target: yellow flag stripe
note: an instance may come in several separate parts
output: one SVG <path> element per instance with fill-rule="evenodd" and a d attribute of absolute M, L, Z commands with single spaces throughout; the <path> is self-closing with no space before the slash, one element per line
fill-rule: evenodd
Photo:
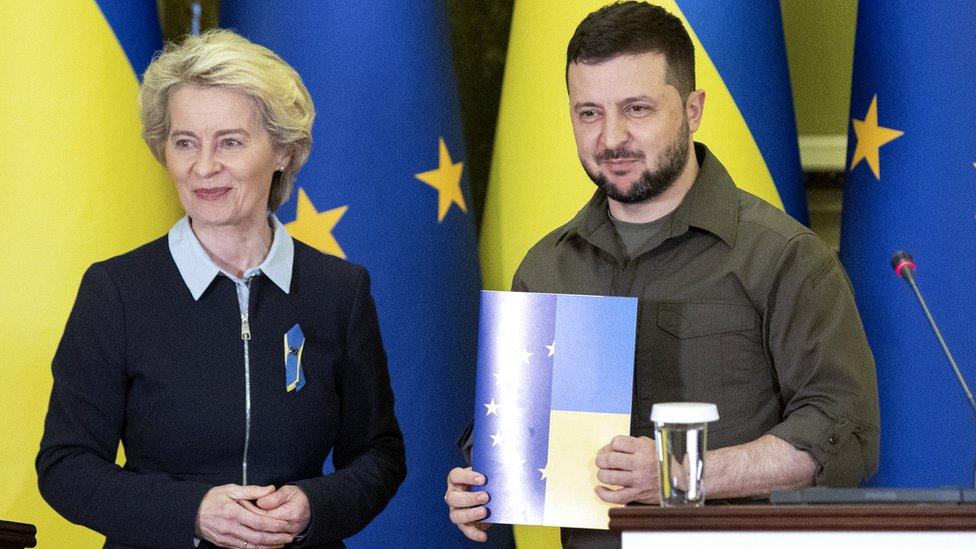
<path fill-rule="evenodd" d="M 5 123 L 0 126 L 0 164 L 4 178 L 4 192 L 0 194 L 0 244 L 4 257 L 0 274 L 5 286 L 0 303 L 0 382 L 4 392 L 0 405 L 5 444 L 0 460 L 0 518 L 37 524 L 40 547 L 98 547 L 104 539 L 57 516 L 40 498 L 33 466 L 51 386 L 50 364 L 85 267 L 94 261 L 115 255 L 161 234 L 182 214 L 164 170 L 156 163 L 141 140 L 136 100 L 137 80 L 124 53 L 95 2 L 38 1 L 0 3 L 0 20 L 6 22 L 0 44 L 1 87 L 0 108 Z"/>

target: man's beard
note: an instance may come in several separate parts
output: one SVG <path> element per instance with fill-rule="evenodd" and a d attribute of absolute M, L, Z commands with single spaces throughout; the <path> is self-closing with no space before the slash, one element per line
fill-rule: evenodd
<path fill-rule="evenodd" d="M 671 187 L 683 171 L 688 161 L 689 154 L 688 141 L 690 133 L 686 118 L 677 136 L 658 156 L 658 169 L 654 171 L 646 170 L 631 184 L 628 192 L 623 192 L 608 181 L 606 175 L 602 172 L 592 173 L 583 162 L 584 169 L 593 182 L 605 193 L 608 198 L 620 203 L 633 204 L 648 202 L 660 196 Z M 632 159 L 642 162 L 645 158 L 644 152 L 628 150 L 624 147 L 612 150 L 604 150 L 597 154 L 594 160 L 598 163 L 607 160 Z"/>

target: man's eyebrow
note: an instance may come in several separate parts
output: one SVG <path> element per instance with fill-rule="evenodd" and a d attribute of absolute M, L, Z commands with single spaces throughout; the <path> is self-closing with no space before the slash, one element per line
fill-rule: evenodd
<path fill-rule="evenodd" d="M 573 107 L 578 109 L 579 108 L 588 107 L 601 108 L 599 107 L 601 106 L 594 102 L 586 101 L 588 102 L 580 102 L 574 103 Z"/>
<path fill-rule="evenodd" d="M 621 104 L 634 102 L 641 101 L 654 101 L 654 99 L 646 94 L 643 94 L 638 96 L 628 97 L 620 101 Z"/>

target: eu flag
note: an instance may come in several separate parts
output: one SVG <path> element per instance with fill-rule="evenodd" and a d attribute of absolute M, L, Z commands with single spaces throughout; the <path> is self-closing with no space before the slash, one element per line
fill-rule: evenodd
<path fill-rule="evenodd" d="M 388 0 L 373 2 L 239 1 L 222 4 L 222 24 L 277 52 L 302 75 L 317 109 L 311 158 L 298 176 L 292 197 L 277 213 L 293 236 L 320 249 L 366 266 L 370 271 L 396 399 L 396 409 L 406 441 L 408 478 L 389 506 L 369 527 L 349 541 L 351 547 L 401 546 L 406 547 L 456 547 L 464 538 L 450 522 L 442 499 L 448 471 L 462 461 L 454 442 L 470 415 L 475 366 L 479 277 L 475 234 L 445 11 L 441 2 L 400 2 Z"/>
<path fill-rule="evenodd" d="M 889 261 L 898 249 L 912 252 L 918 265 L 917 280 L 965 376 L 972 381 L 976 375 L 976 265 L 976 80 L 976 4 L 967 0 L 920 4 L 909 0 L 860 1 L 855 49 L 847 173 L 843 207 L 841 257 L 853 284 L 858 305 L 877 364 L 882 427 L 880 468 L 872 483 L 881 486 L 973 486 L 976 440 L 973 414 L 910 288 L 892 272 Z"/>

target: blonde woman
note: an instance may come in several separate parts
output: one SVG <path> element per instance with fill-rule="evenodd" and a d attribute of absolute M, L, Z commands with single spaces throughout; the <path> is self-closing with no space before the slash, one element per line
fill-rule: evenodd
<path fill-rule="evenodd" d="M 92 265 L 86 273 L 53 363 L 54 384 L 37 466 L 41 494 L 62 516 L 107 535 L 106 547 L 280 547 L 293 543 L 306 547 L 343 547 L 342 540 L 362 528 L 386 506 L 405 476 L 405 457 L 368 275 L 364 268 L 319 252 L 291 238 L 273 213 L 288 197 L 293 180 L 310 153 L 314 107 L 300 76 L 274 53 L 229 31 L 216 30 L 167 47 L 146 70 L 140 93 L 144 138 L 157 159 L 167 168 L 186 214 L 166 235 L 126 254 Z M 322 465 L 331 450 L 336 472 L 323 476 Z M 114 462 L 120 440 L 127 460 L 121 468 Z"/>

